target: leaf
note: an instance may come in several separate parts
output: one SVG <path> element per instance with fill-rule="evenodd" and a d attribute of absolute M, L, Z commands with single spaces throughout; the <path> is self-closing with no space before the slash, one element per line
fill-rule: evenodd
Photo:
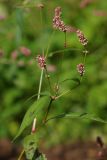
<path fill-rule="evenodd" d="M 41 111 L 44 106 L 47 107 L 47 106 L 49 102 L 49 97 L 45 97 L 47 96 L 40 98 L 40 99 L 33 103 L 33 105 L 29 108 L 24 117 L 22 123 L 18 132 L 16 136 L 13 141 L 20 136 L 23 131 L 30 125 L 35 117 L 38 118 L 38 115 L 40 111 Z"/>
<path fill-rule="evenodd" d="M 107 123 L 107 121 L 100 118 L 101 117 L 96 117 L 95 115 L 86 113 L 81 113 L 75 112 L 77 113 L 70 113 L 68 114 L 64 113 L 60 115 L 55 116 L 48 119 L 47 122 L 51 120 L 57 119 L 60 118 L 70 118 L 75 119 L 73 118 L 83 119 L 87 119 L 99 122 L 103 123 Z"/>
<path fill-rule="evenodd" d="M 61 84 L 67 81 L 74 81 L 74 82 L 78 84 L 76 85 L 80 85 L 80 80 L 77 78 L 69 78 L 64 80 L 58 83 Z"/>
<path fill-rule="evenodd" d="M 35 151 L 37 148 L 38 144 L 38 140 L 39 140 L 38 136 L 35 135 L 37 134 L 31 134 L 33 135 L 29 135 L 24 138 L 23 143 L 24 148 L 26 156 L 27 159 L 30 160 L 32 159 L 35 153 Z"/>
<path fill-rule="evenodd" d="M 67 51 L 76 51 L 80 52 L 82 50 L 78 48 L 67 48 L 65 49 L 59 50 L 49 53 L 49 56 L 47 57 L 51 57 L 56 54 L 60 54 L 66 52 L 70 53 Z"/>
<path fill-rule="evenodd" d="M 44 154 L 42 154 L 37 158 L 35 159 L 37 160 L 47 160 L 47 159 Z"/>
<path fill-rule="evenodd" d="M 40 96 L 51 96 L 50 92 L 46 91 L 41 93 L 40 92 Z M 39 95 L 37 94 L 39 93 L 35 94 L 28 98 L 25 102 L 26 103 Z"/>
<path fill-rule="evenodd" d="M 39 152 L 38 148 L 38 144 L 43 135 L 44 131 L 43 133 L 43 130 L 46 130 L 46 125 L 45 127 L 44 125 L 40 127 L 39 130 L 36 131 L 36 132 L 25 137 L 23 141 L 23 145 L 26 156 L 27 159 L 29 160 L 33 159 L 32 160 L 38 159 L 39 160 L 46 160 L 44 155 L 43 154 Z"/>

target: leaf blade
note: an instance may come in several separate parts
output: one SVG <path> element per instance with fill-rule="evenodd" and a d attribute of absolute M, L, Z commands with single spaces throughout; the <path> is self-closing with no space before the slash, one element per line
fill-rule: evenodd
<path fill-rule="evenodd" d="M 13 140 L 13 141 L 20 136 L 23 131 L 30 125 L 35 117 L 38 118 L 38 114 L 40 111 L 44 106 L 45 104 L 46 106 L 46 102 L 48 104 L 49 97 L 43 97 L 41 98 L 32 104 L 31 106 L 27 111 L 22 121 L 21 125 L 17 134 Z"/>
<path fill-rule="evenodd" d="M 88 119 L 94 121 L 96 121 L 102 123 L 107 123 L 107 121 L 102 119 L 102 118 L 96 116 L 92 114 L 86 113 L 73 112 L 71 113 L 67 113 L 69 114 L 63 113 L 59 115 L 57 115 L 48 119 L 47 122 L 51 120 L 62 118 L 69 118 L 76 119 L 74 118 L 81 119 Z"/>

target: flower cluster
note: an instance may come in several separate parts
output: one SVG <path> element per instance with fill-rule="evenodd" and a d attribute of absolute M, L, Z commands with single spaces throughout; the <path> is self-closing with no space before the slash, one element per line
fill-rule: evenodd
<path fill-rule="evenodd" d="M 46 64 L 46 61 L 44 56 L 38 55 L 37 58 L 36 58 L 40 67 L 41 68 L 45 68 Z"/>
<path fill-rule="evenodd" d="M 30 49 L 23 46 L 21 47 L 20 48 L 20 53 L 21 51 L 23 55 L 28 56 L 31 54 L 31 50 Z"/>
<path fill-rule="evenodd" d="M 55 14 L 53 20 L 53 28 L 58 29 L 61 31 L 66 32 L 74 32 L 77 30 L 73 27 L 65 25 L 65 23 L 61 20 L 61 16 L 62 12 L 61 11 L 61 7 L 56 7 L 55 10 Z"/>
<path fill-rule="evenodd" d="M 94 1 L 92 0 L 82 0 L 80 4 L 80 7 L 83 8 L 87 6 L 88 5 Z"/>
<path fill-rule="evenodd" d="M 83 33 L 83 32 L 78 29 L 76 32 L 77 34 L 78 39 L 79 38 L 80 43 L 84 46 L 86 46 L 88 43 L 87 37 L 86 39 Z"/>
<path fill-rule="evenodd" d="M 64 21 L 61 20 L 61 16 L 62 12 L 61 11 L 61 7 L 56 7 L 55 10 L 55 14 L 53 20 L 53 28 L 57 29 L 64 32 L 76 32 L 77 36 L 78 37 L 80 42 L 83 46 L 87 45 L 88 42 L 87 37 L 86 39 L 84 35 L 83 32 L 78 29 L 78 30 L 74 27 L 66 25 L 65 25 Z"/>
<path fill-rule="evenodd" d="M 80 76 L 83 76 L 85 72 L 84 65 L 85 64 L 80 63 L 82 64 L 78 64 L 77 67 L 77 71 L 79 72 Z"/>

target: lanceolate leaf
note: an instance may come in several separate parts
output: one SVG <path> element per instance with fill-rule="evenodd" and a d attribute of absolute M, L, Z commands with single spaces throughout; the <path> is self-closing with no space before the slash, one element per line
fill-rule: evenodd
<path fill-rule="evenodd" d="M 61 84 L 67 81 L 73 81 L 79 85 L 80 85 L 80 80 L 77 78 L 69 78 L 64 80 L 58 83 L 60 83 Z"/>
<path fill-rule="evenodd" d="M 31 134 L 33 135 L 29 135 L 24 138 L 23 143 L 24 148 L 27 160 L 31 160 L 33 157 L 35 153 L 36 148 L 37 149 L 39 137 L 37 136 L 35 135 L 37 134 Z"/>
<path fill-rule="evenodd" d="M 93 114 L 83 113 L 82 114 L 78 113 L 72 113 L 74 114 L 71 113 L 69 114 L 68 114 L 64 117 L 69 118 L 74 118 L 87 119 L 99 122 L 103 123 L 107 123 L 107 121 L 102 119 L 103 118 L 98 117 Z"/>
<path fill-rule="evenodd" d="M 63 85 L 62 84 L 69 81 L 74 82 L 72 85 L 71 90 L 74 89 L 80 85 L 80 81 L 79 78 L 69 78 L 64 80 L 60 82 L 59 81 L 59 85 Z"/>
<path fill-rule="evenodd" d="M 25 137 L 23 141 L 23 145 L 26 156 L 26 159 L 28 160 L 32 160 L 30 159 L 35 160 L 46 160 L 44 155 L 43 154 L 39 152 L 38 147 L 39 140 L 42 138 L 43 134 L 43 130 L 45 130 L 46 129 L 44 125 L 42 126 L 40 127 L 42 128 L 38 128 L 40 129 L 36 131 L 36 132 Z"/>
<path fill-rule="evenodd" d="M 77 113 L 79 112 L 73 113 L 73 112 L 68 114 L 64 113 L 60 115 L 58 115 L 54 117 L 49 118 L 47 121 L 48 123 L 48 121 L 60 118 L 68 118 L 75 119 L 73 118 L 82 119 L 88 119 L 94 121 L 100 122 L 103 123 L 107 123 L 107 121 L 102 119 L 102 118 L 96 116 L 92 114 L 84 113 Z"/>
<path fill-rule="evenodd" d="M 49 97 L 45 97 L 47 96 L 40 98 L 40 99 L 33 103 L 33 105 L 29 108 L 24 117 L 22 123 L 18 132 L 15 138 L 14 139 L 14 140 L 21 135 L 25 128 L 27 128 L 30 124 L 31 126 L 31 122 L 32 123 L 34 118 L 36 117 L 38 119 L 39 112 L 41 111 L 43 107 L 47 107 L 47 106 L 49 102 Z"/>
<path fill-rule="evenodd" d="M 37 160 L 47 160 L 44 154 L 41 154 L 38 158 L 34 159 Z"/>

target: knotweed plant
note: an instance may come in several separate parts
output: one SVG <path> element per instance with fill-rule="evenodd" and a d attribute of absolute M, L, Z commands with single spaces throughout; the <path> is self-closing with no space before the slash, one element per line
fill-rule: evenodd
<path fill-rule="evenodd" d="M 62 11 L 61 7 L 57 6 L 53 12 L 53 31 L 50 41 L 46 50 L 46 52 L 43 48 L 41 52 L 36 58 L 35 56 L 35 61 L 38 65 L 38 70 L 41 70 L 39 85 L 38 89 L 37 100 L 30 106 L 25 115 L 19 130 L 15 138 L 13 139 L 16 140 L 29 126 L 32 130 L 29 130 L 29 134 L 24 137 L 23 142 L 23 150 L 20 154 L 18 160 L 20 160 L 24 157 L 22 156 L 25 155 L 27 160 L 46 160 L 46 158 L 44 154 L 40 153 L 39 148 L 40 135 L 41 131 L 43 132 L 44 125 L 48 125 L 48 122 L 54 119 L 61 118 L 86 118 L 102 122 L 106 122 L 98 118 L 94 117 L 91 115 L 87 113 L 67 113 L 56 115 L 58 116 L 49 117 L 51 111 L 49 110 L 53 107 L 53 102 L 60 99 L 60 97 L 64 97 L 66 95 L 71 93 L 71 91 L 78 87 L 81 83 L 84 75 L 85 73 L 86 62 L 86 58 L 88 51 L 87 49 L 88 41 L 83 32 L 79 29 L 74 26 L 66 25 L 61 16 L 62 12 Z M 57 30 L 64 33 L 65 37 L 64 42 L 65 40 L 64 44 L 65 50 L 67 47 L 66 39 L 66 35 L 67 31 L 70 34 L 74 33 L 83 47 L 83 54 L 82 52 L 83 60 L 78 64 L 77 65 L 77 69 L 75 66 L 75 69 L 78 73 L 78 77 L 71 78 L 71 84 L 73 81 L 73 85 L 75 82 L 75 85 L 71 88 L 62 92 L 60 89 L 60 85 L 64 84 L 61 82 L 59 82 L 53 85 L 52 83 L 52 79 L 49 73 L 48 66 L 48 60 L 50 44 L 52 43 L 52 41 L 55 30 Z M 42 96 L 41 91 L 42 85 L 44 81 L 43 80 L 44 77 L 46 77 L 49 88 L 49 95 Z M 22 46 L 20 50 L 25 56 L 29 56 L 31 53 L 29 49 Z M 37 6 L 41 13 L 45 6 L 42 4 L 38 4 Z M 45 107 L 45 112 L 43 115 L 42 120 L 40 120 L 39 114 Z M 13 59 L 17 59 L 17 51 L 14 51 L 12 54 Z M 63 82 L 68 80 L 68 76 L 64 81 Z"/>

